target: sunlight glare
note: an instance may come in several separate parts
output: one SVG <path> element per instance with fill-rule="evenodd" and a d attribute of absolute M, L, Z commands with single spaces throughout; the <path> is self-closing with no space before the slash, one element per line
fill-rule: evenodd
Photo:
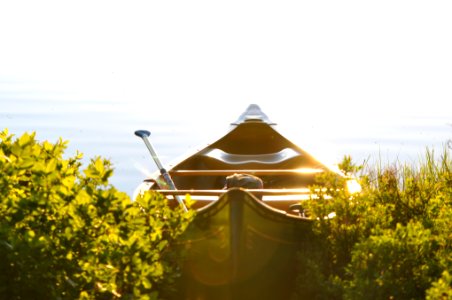
<path fill-rule="evenodd" d="M 362 187 L 361 186 L 356 179 L 348 179 L 346 183 L 348 192 L 353 195 L 361 192 L 362 191 Z"/>
<path fill-rule="evenodd" d="M 303 174 L 307 174 L 320 173 L 324 171 L 322 169 L 310 168 L 300 168 L 295 170 L 298 173 Z"/>

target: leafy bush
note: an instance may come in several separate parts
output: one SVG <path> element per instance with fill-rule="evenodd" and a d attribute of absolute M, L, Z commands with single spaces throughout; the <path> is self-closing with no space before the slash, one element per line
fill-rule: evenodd
<path fill-rule="evenodd" d="M 347 283 L 346 298 L 353 299 L 371 298 L 376 299 L 424 299 L 425 291 L 430 287 L 433 278 L 437 278 L 440 273 L 436 255 L 437 246 L 430 230 L 426 229 L 419 222 L 413 222 L 405 225 L 398 224 L 395 229 L 387 229 L 377 234 L 372 235 L 363 241 L 357 244 L 353 251 L 352 259 L 348 271 L 353 276 Z"/>
<path fill-rule="evenodd" d="M 427 294 L 426 299 L 429 300 L 447 300 L 452 298 L 452 275 L 450 275 L 448 271 L 444 271 L 442 274 L 441 278 L 438 279 L 438 281 L 434 282 L 429 290 L 427 290 Z"/>
<path fill-rule="evenodd" d="M 108 161 L 98 157 L 91 160 L 88 166 L 81 171 L 81 154 L 77 153 L 74 157 L 62 158 L 67 143 L 60 140 L 54 144 L 47 142 L 38 142 L 33 134 L 25 134 L 16 140 L 6 130 L 0 133 L 0 266 L 0 299 L 136 299 L 158 299 L 171 292 L 172 284 L 179 274 L 180 252 L 175 250 L 174 241 L 186 228 L 193 217 L 193 211 L 184 214 L 180 208 L 172 209 L 160 194 L 147 193 L 134 202 L 124 193 L 118 191 L 107 182 L 114 171 Z"/>
<path fill-rule="evenodd" d="M 315 220 L 313 235 L 308 245 L 302 247 L 299 256 L 299 268 L 298 287 L 294 298 L 323 299 L 423 299 L 428 295 L 432 300 L 439 295 L 450 295 L 450 275 L 446 272 L 452 268 L 451 250 L 452 206 L 452 162 L 446 150 L 438 161 L 434 159 L 433 152 L 427 152 L 426 159 L 418 168 L 405 166 L 389 166 L 385 168 L 365 169 L 353 166 L 349 157 L 345 157 L 342 167 L 345 173 L 354 173 L 358 175 L 363 189 L 359 195 L 350 195 L 344 188 L 344 180 L 330 174 L 325 174 L 319 177 L 319 186 L 327 186 L 327 190 L 319 194 L 317 199 L 312 199 L 304 205 Z M 336 212 L 334 219 L 327 216 L 332 212 Z"/>

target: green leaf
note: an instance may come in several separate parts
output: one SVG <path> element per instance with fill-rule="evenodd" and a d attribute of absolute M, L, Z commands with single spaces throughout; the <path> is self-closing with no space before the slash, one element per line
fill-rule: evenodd
<path fill-rule="evenodd" d="M 18 140 L 18 145 L 23 148 L 24 148 L 34 141 L 34 137 L 35 135 L 33 132 L 32 134 L 24 133 Z"/>
<path fill-rule="evenodd" d="M 150 289 L 152 288 L 152 284 L 149 280 L 149 279 L 145 277 L 145 278 L 142 279 L 142 285 L 145 287 L 143 288 Z"/>
<path fill-rule="evenodd" d="M 55 159 L 51 159 L 51 160 L 47 162 L 45 168 L 44 172 L 47 174 L 51 174 L 51 173 L 55 172 L 57 164 L 56 160 Z"/>

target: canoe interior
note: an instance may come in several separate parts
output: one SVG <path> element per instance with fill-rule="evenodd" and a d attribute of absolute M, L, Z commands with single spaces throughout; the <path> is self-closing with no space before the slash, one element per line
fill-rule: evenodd
<path fill-rule="evenodd" d="M 249 121 L 236 127 L 227 135 L 176 166 L 171 170 L 228 170 L 232 173 L 244 170 L 275 169 L 296 169 L 307 168 L 324 170 L 326 168 L 310 155 L 283 137 L 268 124 L 258 121 Z M 177 187 L 181 189 L 221 189 L 225 184 L 225 175 L 200 175 L 198 176 L 177 176 L 173 178 Z M 313 176 L 301 172 L 300 174 L 286 174 L 278 175 L 270 174 L 258 176 L 264 181 L 264 188 L 294 188 L 313 184 Z M 227 158 L 236 158 L 233 162 Z"/>
<path fill-rule="evenodd" d="M 315 183 L 315 176 L 329 169 L 308 153 L 284 137 L 266 122 L 258 119 L 250 119 L 236 125 L 223 137 L 173 166 L 169 171 L 178 189 L 183 190 L 201 191 L 206 190 L 220 190 L 224 188 L 226 176 L 236 173 L 247 173 L 257 176 L 262 179 L 265 189 L 306 189 Z M 290 206 L 307 198 L 306 192 L 298 197 L 279 197 L 279 198 L 264 196 L 263 200 L 274 207 L 290 213 Z M 202 199 L 197 201 L 194 208 L 198 209 L 214 201 L 218 198 Z M 163 188 L 156 183 L 164 180 L 151 180 L 151 188 L 158 190 Z M 196 192 L 192 192 L 192 196 L 196 196 Z"/>

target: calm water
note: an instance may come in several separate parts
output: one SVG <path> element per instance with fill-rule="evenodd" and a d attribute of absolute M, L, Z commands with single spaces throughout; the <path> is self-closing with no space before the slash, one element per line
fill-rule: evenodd
<path fill-rule="evenodd" d="M 142 141 L 133 134 L 136 129 L 147 129 L 152 132 L 151 141 L 159 154 L 163 164 L 167 166 L 179 157 L 202 146 L 225 133 L 233 121 L 245 110 L 249 102 L 219 115 L 217 110 L 194 109 L 187 118 L 187 111 L 177 111 L 177 105 L 172 106 L 172 113 L 160 106 L 140 106 L 133 104 L 103 101 L 98 102 L 94 101 L 22 100 L 0 99 L 0 127 L 9 129 L 12 134 L 19 135 L 25 132 L 36 131 L 38 140 L 48 140 L 54 142 L 60 137 L 70 142 L 66 155 L 73 155 L 78 150 L 84 153 L 84 162 L 97 155 L 111 159 L 115 168 L 112 184 L 131 195 L 136 185 L 149 173 L 157 170 Z M 390 163 L 396 161 L 415 163 L 427 147 L 439 150 L 452 138 L 452 117 L 446 113 L 435 117 L 413 116 L 381 118 L 361 118 L 332 126 L 328 123 L 284 119 L 284 112 L 273 113 L 262 108 L 265 113 L 278 124 L 280 132 L 291 138 L 295 137 L 299 144 L 315 155 L 320 154 L 331 162 L 337 161 L 344 155 L 349 154 L 358 162 L 368 159 L 373 160 L 378 159 Z"/>

